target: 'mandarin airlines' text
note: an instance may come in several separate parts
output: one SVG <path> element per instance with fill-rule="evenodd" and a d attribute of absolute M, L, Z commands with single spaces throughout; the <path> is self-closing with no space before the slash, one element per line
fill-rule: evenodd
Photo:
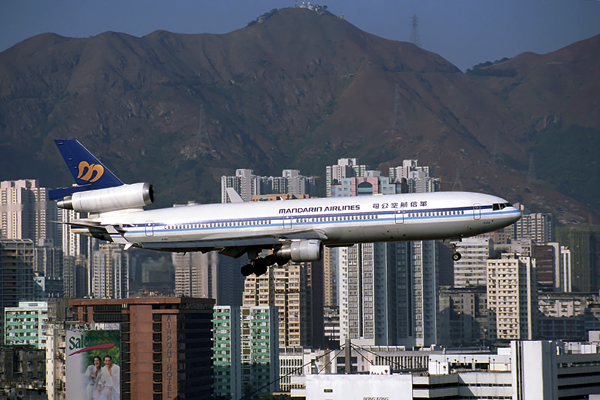
<path fill-rule="evenodd" d="M 356 211 L 360 210 L 360 205 L 348 205 L 344 206 L 338 206 L 316 207 L 311 207 L 285 208 L 279 209 L 279 214 L 300 213 L 311 213 L 320 212 L 343 211 Z"/>

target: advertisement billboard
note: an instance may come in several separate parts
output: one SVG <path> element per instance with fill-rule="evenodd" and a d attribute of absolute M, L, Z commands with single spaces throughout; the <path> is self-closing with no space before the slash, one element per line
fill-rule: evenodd
<path fill-rule="evenodd" d="M 115 400 L 120 399 L 121 376 L 120 371 L 120 324 L 91 324 L 89 328 L 72 330 L 67 330 L 66 357 L 66 377 L 67 399 L 96 400 Z"/>

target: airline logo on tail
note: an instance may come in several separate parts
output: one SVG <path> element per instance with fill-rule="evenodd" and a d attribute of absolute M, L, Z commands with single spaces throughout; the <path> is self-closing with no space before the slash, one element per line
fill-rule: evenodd
<path fill-rule="evenodd" d="M 77 178 L 91 183 L 95 182 L 102 177 L 104 173 L 104 169 L 102 165 L 98 164 L 90 164 L 85 161 L 81 161 L 78 165 L 79 172 Z M 92 177 L 96 171 L 96 175 L 92 178 Z M 84 172 L 86 172 L 84 176 Z"/>

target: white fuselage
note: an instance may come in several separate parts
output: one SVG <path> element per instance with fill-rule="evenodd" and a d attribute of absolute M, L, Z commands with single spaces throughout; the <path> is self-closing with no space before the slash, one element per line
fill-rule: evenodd
<path fill-rule="evenodd" d="M 318 239 L 326 246 L 339 246 L 368 242 L 444 239 L 454 239 L 472 236 L 502 228 L 515 222 L 522 216 L 519 210 L 509 205 L 505 199 L 485 194 L 464 192 L 437 192 L 427 193 L 363 196 L 256 202 L 180 206 L 171 208 L 133 212 L 117 212 L 101 214 L 87 220 L 103 225 L 117 226 L 127 242 L 135 243 L 139 247 L 158 250 L 177 251 L 209 250 L 237 246 L 270 246 L 286 241 L 309 239 Z"/>

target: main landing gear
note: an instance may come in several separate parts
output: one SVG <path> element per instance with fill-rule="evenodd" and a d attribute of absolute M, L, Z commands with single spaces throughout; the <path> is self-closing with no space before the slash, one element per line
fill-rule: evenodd
<path fill-rule="evenodd" d="M 269 266 L 277 263 L 277 259 L 273 256 L 268 256 L 264 258 L 256 258 L 249 263 L 245 265 L 241 268 L 241 272 L 243 276 L 248 276 L 253 273 L 257 276 L 264 275 L 267 271 Z"/>
<path fill-rule="evenodd" d="M 452 250 L 453 250 L 452 259 L 455 262 L 460 260 L 462 256 L 461 255 L 457 250 L 457 243 L 459 242 L 451 242 Z"/>

